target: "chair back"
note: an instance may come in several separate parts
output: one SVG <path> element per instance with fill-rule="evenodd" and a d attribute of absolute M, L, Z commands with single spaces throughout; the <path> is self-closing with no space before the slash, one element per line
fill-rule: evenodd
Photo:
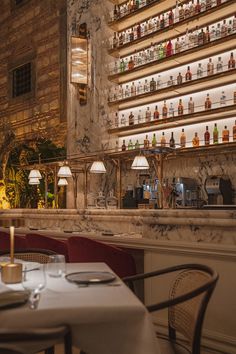
<path fill-rule="evenodd" d="M 38 234 L 31 233 L 26 235 L 26 239 L 28 247 L 31 248 L 38 249 L 36 248 L 43 249 L 47 249 L 56 252 L 57 254 L 61 254 L 64 255 L 67 262 L 69 261 L 67 242 L 47 236 Z"/>
<path fill-rule="evenodd" d="M 42 264 L 49 263 L 49 259 L 50 255 L 53 255 L 57 253 L 49 250 L 39 249 L 26 249 L 24 250 L 15 250 L 14 254 L 16 259 L 20 259 L 24 261 L 35 262 L 41 263 Z M 0 256 L 10 256 L 10 251 L 8 250 L 9 251 L 2 252 L 1 251 Z"/>
<path fill-rule="evenodd" d="M 207 305 L 217 282 L 218 276 L 211 268 L 201 265 L 196 265 L 194 267 L 181 271 L 175 279 L 170 290 L 170 300 L 173 300 L 186 294 L 189 293 L 189 299 L 174 306 L 169 306 L 168 312 L 169 336 L 171 340 L 175 340 L 177 332 L 181 334 L 186 338 L 192 354 L 200 354 L 200 345 L 202 326 Z"/>
<path fill-rule="evenodd" d="M 132 255 L 125 251 L 113 246 L 105 244 L 105 243 L 87 238 L 85 237 L 73 236 L 68 239 L 69 261 L 72 262 L 105 262 L 119 277 L 123 277 L 132 275 L 136 274 L 136 268 L 134 260 Z"/>

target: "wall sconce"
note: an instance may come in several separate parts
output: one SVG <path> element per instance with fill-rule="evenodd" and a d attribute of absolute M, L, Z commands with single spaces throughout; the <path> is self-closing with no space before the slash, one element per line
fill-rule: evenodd
<path fill-rule="evenodd" d="M 88 74 L 88 45 L 87 30 L 87 26 L 85 22 L 79 26 L 79 36 L 71 36 L 71 83 L 78 84 L 78 92 L 80 104 L 82 105 L 87 103 L 87 96 Z"/>
<path fill-rule="evenodd" d="M 90 171 L 90 173 L 106 173 L 106 169 L 104 164 L 103 161 L 94 161 L 91 166 Z"/>
<path fill-rule="evenodd" d="M 149 169 L 149 164 L 145 156 L 143 155 L 137 155 L 134 159 L 132 165 L 131 164 L 131 169 L 143 170 L 148 169 Z"/>

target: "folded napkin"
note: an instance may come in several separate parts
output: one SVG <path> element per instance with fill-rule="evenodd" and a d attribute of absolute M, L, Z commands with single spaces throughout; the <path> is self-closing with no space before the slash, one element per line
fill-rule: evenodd
<path fill-rule="evenodd" d="M 24 304 L 28 301 L 30 294 L 30 292 L 25 290 L 12 290 L 1 284 L 0 289 L 0 309 L 12 307 Z"/>

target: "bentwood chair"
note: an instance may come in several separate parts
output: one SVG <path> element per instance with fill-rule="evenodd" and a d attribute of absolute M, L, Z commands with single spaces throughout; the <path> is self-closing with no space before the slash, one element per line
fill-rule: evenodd
<path fill-rule="evenodd" d="M 50 255 L 53 255 L 57 253 L 50 250 L 44 249 L 25 249 L 23 250 L 15 250 L 14 253 L 16 259 L 20 259 L 24 261 L 32 262 L 36 262 L 44 264 L 49 262 L 49 259 Z M 0 252 L 0 256 L 10 256 L 10 252 L 9 250 L 7 251 Z"/>
<path fill-rule="evenodd" d="M 177 276 L 174 280 L 169 292 L 169 298 L 158 303 L 146 306 L 149 312 L 157 311 L 168 307 L 168 337 L 157 338 L 161 348 L 161 353 L 166 354 L 180 354 L 185 353 L 200 354 L 201 342 L 201 335 L 204 317 L 208 303 L 218 280 L 218 274 L 208 266 L 197 264 L 184 264 L 134 276 L 124 278 L 123 281 L 133 290 L 135 281 L 142 280 L 177 272 Z M 179 335 L 181 335 L 185 342 L 179 340 Z"/>
<path fill-rule="evenodd" d="M 97 241 L 85 237 L 73 236 L 68 239 L 69 261 L 72 262 L 105 262 L 118 276 L 122 278 L 126 276 L 130 276 L 136 274 L 136 267 L 135 262 L 132 255 L 125 251 L 113 246 Z"/>
<path fill-rule="evenodd" d="M 72 354 L 71 334 L 69 328 L 66 326 L 59 326 L 61 327 L 51 328 L 24 330 L 21 329 L 15 330 L 0 329 L 0 354 L 33 354 L 41 352 L 42 350 L 45 351 L 45 354 L 54 354 L 54 345 L 59 343 L 64 342 L 64 354 Z M 23 343 L 26 347 L 29 343 L 31 348 L 36 348 L 31 350 L 27 347 L 27 349 L 18 349 L 21 347 L 24 348 Z"/>

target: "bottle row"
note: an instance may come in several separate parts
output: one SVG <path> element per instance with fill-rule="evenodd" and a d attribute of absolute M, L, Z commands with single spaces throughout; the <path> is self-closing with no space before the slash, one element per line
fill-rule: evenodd
<path fill-rule="evenodd" d="M 191 114 L 195 113 L 195 108 L 197 108 L 197 112 L 206 111 L 212 109 L 213 104 L 209 93 L 207 93 L 205 100 L 204 105 L 195 107 L 195 103 L 194 102 L 193 97 L 190 97 L 186 107 L 184 107 L 183 99 L 179 99 L 178 106 L 174 107 L 173 103 L 170 101 L 169 106 L 165 100 L 162 106 L 159 111 L 158 105 L 156 105 L 154 111 L 151 111 L 149 105 L 143 113 L 141 109 L 135 117 L 132 111 L 131 111 L 127 119 L 123 113 L 120 118 L 117 111 L 115 114 L 114 123 L 114 127 L 131 126 L 136 124 L 140 124 L 149 122 L 157 120 L 163 118 L 161 119 L 171 118 L 177 116 L 182 116 L 186 114 Z M 227 99 L 225 91 L 221 91 L 220 102 L 214 102 L 214 106 L 222 107 L 226 106 L 228 102 L 232 102 L 232 99 Z M 236 90 L 233 95 L 233 104 L 236 104 Z"/>
<path fill-rule="evenodd" d="M 185 148 L 187 144 L 191 141 L 193 147 L 204 146 L 208 146 L 211 144 L 217 144 L 221 141 L 223 143 L 228 143 L 231 137 L 233 141 L 236 141 L 236 120 L 235 124 L 232 128 L 232 135 L 230 135 L 230 130 L 225 125 L 220 136 L 219 130 L 216 123 L 214 124 L 214 128 L 211 134 L 207 125 L 203 138 L 198 136 L 198 132 L 195 132 L 191 140 L 188 139 L 185 133 L 184 128 L 182 128 L 182 132 L 178 143 L 175 142 L 174 132 L 171 132 L 171 136 L 168 142 L 165 136 L 165 132 L 162 132 L 159 142 L 157 138 L 156 133 L 153 133 L 152 140 L 149 140 L 147 134 L 142 144 L 137 139 L 134 144 L 130 138 L 127 145 L 124 138 L 121 148 L 122 151 L 144 148 L 145 149 L 154 148 L 158 146 L 176 148 L 176 147 Z M 115 148 L 117 152 L 119 149 L 119 144 L 117 140 Z"/>
<path fill-rule="evenodd" d="M 223 65 L 223 62 L 220 56 L 215 64 L 210 57 L 205 69 L 202 63 L 198 63 L 197 71 L 194 76 L 189 65 L 186 70 L 186 71 L 183 75 L 180 71 L 176 78 L 171 75 L 168 81 L 163 82 L 160 73 L 157 78 L 153 77 L 149 82 L 146 78 L 142 85 L 141 81 L 134 83 L 125 85 L 125 89 L 123 85 L 116 86 L 113 90 L 110 91 L 109 98 L 109 102 L 113 102 L 140 95 L 146 93 L 150 92 L 154 92 L 162 88 L 166 87 L 170 87 L 176 85 L 180 85 L 185 82 L 198 79 L 209 76 L 228 70 L 235 69 L 236 65 L 233 51 L 231 53 L 227 65 Z"/>
<path fill-rule="evenodd" d="M 207 1 L 207 3 L 202 0 L 201 4 L 199 0 L 195 3 L 192 1 L 188 3 L 179 5 L 176 1 L 176 7 L 169 10 L 169 11 L 157 16 L 151 17 L 147 20 L 142 22 L 137 23 L 133 26 L 123 31 L 118 32 L 114 32 L 114 35 L 111 41 L 111 48 L 115 49 L 140 38 L 142 38 L 147 35 L 169 27 L 176 23 L 192 17 L 198 14 L 209 10 L 213 7 L 220 5 L 224 1 Z M 236 27 L 236 16 L 233 20 L 233 27 Z"/>
<path fill-rule="evenodd" d="M 214 25 L 201 28 L 201 31 L 197 26 L 195 30 L 191 31 L 186 30 L 185 36 L 180 36 L 174 39 L 166 41 L 163 43 L 152 43 L 151 46 L 138 52 L 137 51 L 131 56 L 122 58 L 115 62 L 112 70 L 112 74 L 116 74 L 125 72 L 133 69 L 139 66 L 144 65 L 150 62 L 162 59 L 188 50 L 211 42 L 219 39 L 224 38 L 236 32 L 236 21 L 234 28 L 232 22 L 232 18 L 227 20 L 225 19 L 221 22 L 217 24 L 216 29 Z"/>
<path fill-rule="evenodd" d="M 165 13 L 161 15 L 164 19 L 165 23 L 171 23 L 169 22 L 175 23 L 189 17 L 193 16 L 198 13 L 203 12 L 221 4 L 227 1 L 223 0 L 199 0 L 195 1 L 193 0 L 179 6 L 179 2 L 176 0 L 176 7 Z M 115 5 L 113 10 L 112 19 L 113 21 L 118 20 L 129 14 L 156 1 L 154 0 L 130 0 L 125 3 L 121 5 Z"/>

